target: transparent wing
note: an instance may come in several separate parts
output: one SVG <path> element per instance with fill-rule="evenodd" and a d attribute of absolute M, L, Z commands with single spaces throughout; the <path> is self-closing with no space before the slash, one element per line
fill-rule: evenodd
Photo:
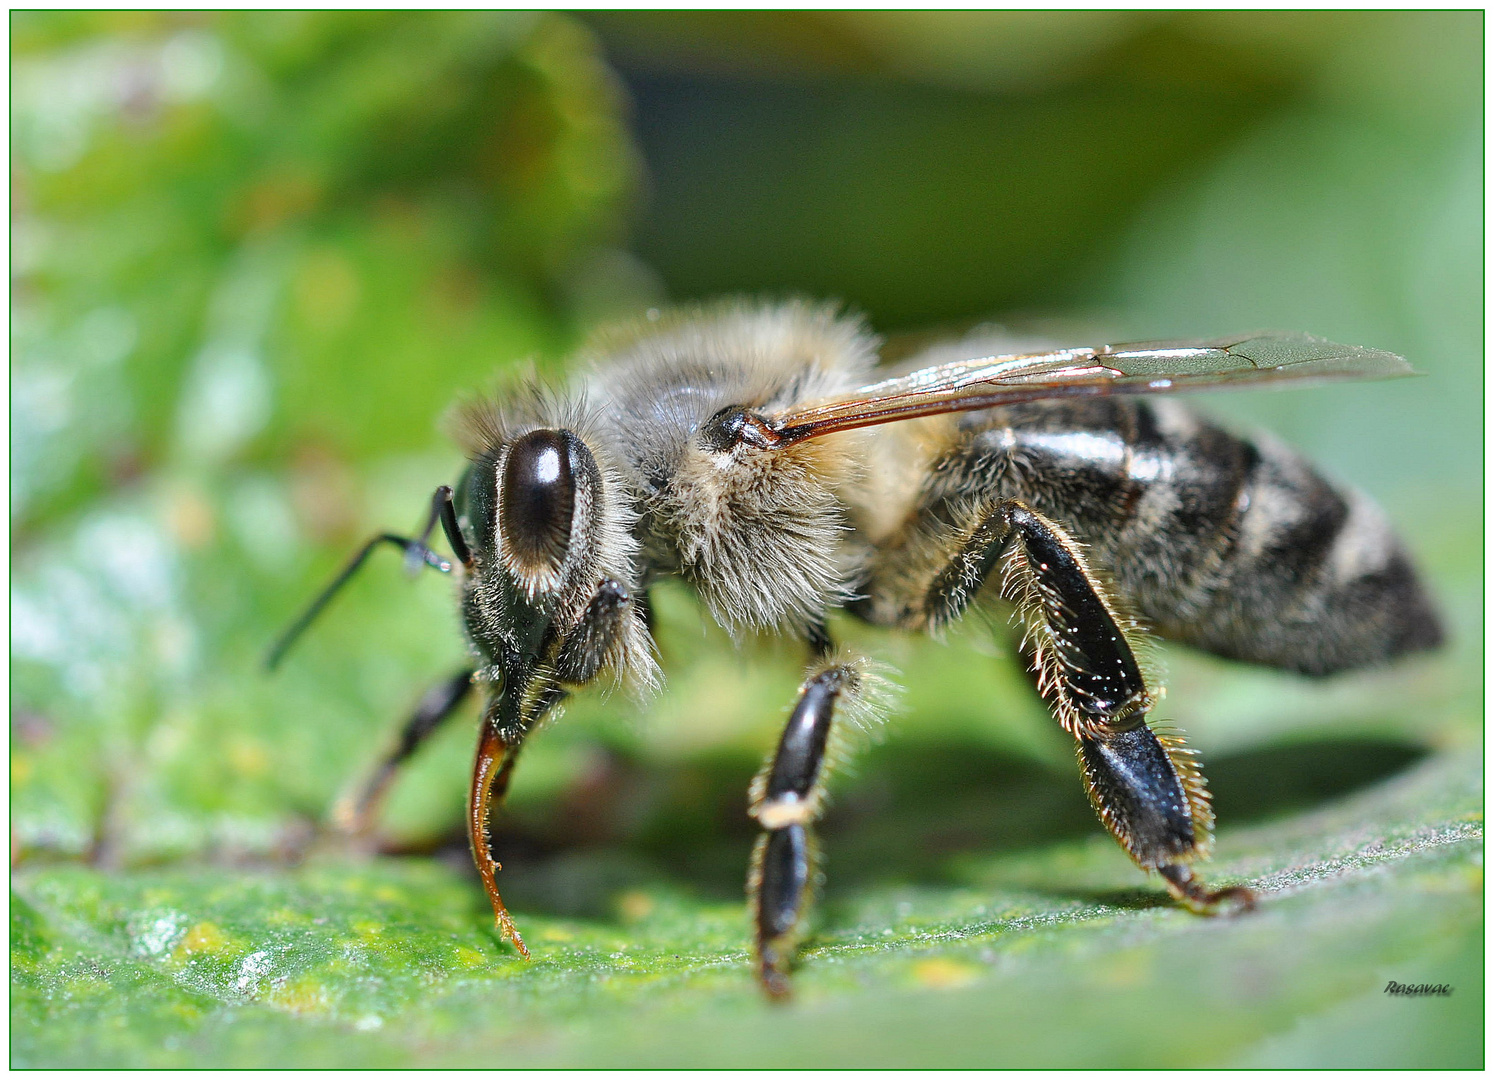
<path fill-rule="evenodd" d="M 1365 347 L 1340 344 L 1300 332 L 1263 331 L 1233 338 L 1155 342 L 1062 349 L 1048 352 L 980 357 L 941 364 L 860 388 L 848 396 L 764 416 L 776 442 L 794 442 L 842 430 L 928 415 L 1063 397 L 1172 393 L 1221 388 L 1258 388 L 1288 381 L 1298 386 L 1352 379 L 1382 379 L 1416 374 L 1407 361 L 1397 355 Z"/>

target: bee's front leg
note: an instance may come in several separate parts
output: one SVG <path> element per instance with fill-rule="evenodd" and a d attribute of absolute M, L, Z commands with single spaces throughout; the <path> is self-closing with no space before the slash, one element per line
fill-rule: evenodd
<path fill-rule="evenodd" d="M 496 925 L 500 933 L 509 940 L 524 959 L 530 959 L 530 955 L 499 892 L 495 876 L 502 866 L 493 858 L 489 833 L 489 823 L 492 807 L 501 803 L 506 794 L 522 743 L 522 733 L 502 730 L 486 716 L 482 723 L 469 793 L 467 823 L 470 843 L 475 865 L 493 910 Z"/>
<path fill-rule="evenodd" d="M 1212 840 L 1213 812 L 1204 782 L 1181 738 L 1172 733 L 1156 734 L 1145 721 L 1155 699 L 1137 663 L 1130 639 L 1140 631 L 1124 623 L 1077 543 L 1061 526 L 1016 500 L 1004 500 L 987 515 L 944 572 L 934 579 L 924 605 L 931 622 L 946 621 L 962 612 L 989 573 L 1004 561 L 1002 595 L 1014 603 L 1025 625 L 1038 687 L 1063 727 L 1074 736 L 1086 787 L 1099 818 L 1140 867 L 1158 872 L 1172 895 L 1195 911 L 1212 912 L 1227 900 L 1250 906 L 1254 894 L 1240 886 L 1211 892 L 1195 877 L 1189 863 L 1207 856 Z"/>
<path fill-rule="evenodd" d="M 859 707 L 864 713 L 872 678 L 860 662 L 828 662 L 821 660 L 810 671 L 772 759 L 751 783 L 748 812 L 763 829 L 753 853 L 747 886 L 754 925 L 754 952 L 760 980 L 769 998 L 784 999 L 789 993 L 788 972 L 816 885 L 818 854 L 812 825 L 823 809 L 824 787 L 836 713 Z"/>
<path fill-rule="evenodd" d="M 604 578 L 574 622 L 563 629 L 538 614 L 529 628 L 534 652 L 509 657 L 505 667 L 478 671 L 476 679 L 487 684 L 489 697 L 482 724 L 469 793 L 467 824 L 474 861 L 494 914 L 497 927 L 526 960 L 530 955 L 499 893 L 496 876 L 501 866 L 492 856 L 489 832 L 490 815 L 505 797 L 523 741 L 567 695 L 571 688 L 588 685 L 606 672 L 633 665 L 635 677 L 647 683 L 652 677 L 652 662 L 633 594 L 618 580 Z"/>

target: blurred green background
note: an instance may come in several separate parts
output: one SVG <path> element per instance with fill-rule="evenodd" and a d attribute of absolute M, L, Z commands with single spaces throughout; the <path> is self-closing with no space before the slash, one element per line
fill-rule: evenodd
<path fill-rule="evenodd" d="M 1482 13 L 92 13 L 11 15 L 11 1046 L 14 1065 L 1476 1066 L 1482 1062 Z M 668 690 L 650 707 L 586 696 L 532 742 L 496 834 L 504 892 L 539 959 L 527 968 L 493 938 L 458 825 L 473 737 L 466 720 L 434 740 L 393 793 L 385 827 L 407 856 L 359 861 L 317 832 L 334 797 L 373 760 L 422 689 L 463 656 L 447 587 L 376 559 L 272 680 L 257 667 L 266 644 L 364 536 L 414 525 L 431 490 L 461 467 L 437 423 L 448 403 L 520 363 L 555 372 L 592 326 L 648 306 L 729 292 L 838 298 L 892 336 L 994 319 L 1077 342 L 1296 328 L 1404 353 L 1424 379 L 1199 402 L 1238 429 L 1267 426 L 1385 505 L 1423 564 L 1452 629 L 1448 650 L 1394 669 L 1315 683 L 1166 649 L 1170 711 L 1203 753 L 1222 827 L 1214 876 L 1255 882 L 1268 901 L 1252 918 L 1207 922 L 1169 908 L 1094 823 L 1064 740 L 1025 688 L 1000 636 L 972 624 L 939 647 L 839 624 L 836 632 L 896 666 L 908 691 L 889 736 L 842 776 L 824 829 L 830 879 L 791 1010 L 763 1006 L 748 976 L 741 882 L 752 835 L 743 795 L 799 679 L 799 651 L 767 640 L 736 650 L 679 589 L 658 597 Z M 1450 999 L 1387 999 L 1386 980 L 1455 983 Z"/>

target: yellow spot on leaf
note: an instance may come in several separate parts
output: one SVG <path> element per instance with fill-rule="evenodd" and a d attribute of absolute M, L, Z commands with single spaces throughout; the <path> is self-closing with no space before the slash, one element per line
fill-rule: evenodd
<path fill-rule="evenodd" d="M 1094 978 L 1100 984 L 1108 988 L 1124 989 L 1136 987 L 1146 982 L 1150 973 L 1151 965 L 1149 957 L 1145 954 L 1138 951 L 1130 951 L 1117 954 L 1107 959 L 1096 961 L 1094 969 Z"/>
<path fill-rule="evenodd" d="M 635 922 L 640 921 L 648 917 L 655 908 L 655 900 L 645 892 L 640 890 L 628 890 L 617 897 L 617 906 L 620 917 L 626 922 Z"/>
<path fill-rule="evenodd" d="M 452 959 L 455 966 L 467 969 L 474 969 L 486 966 L 489 962 L 489 957 L 478 951 L 461 945 L 456 949 Z"/>
<path fill-rule="evenodd" d="M 212 922 L 202 922 L 191 927 L 173 950 L 174 958 L 181 959 L 199 953 L 216 953 L 224 951 L 231 943 L 226 934 Z"/>
<path fill-rule="evenodd" d="M 230 745 L 228 753 L 230 762 L 235 771 L 242 775 L 251 777 L 264 775 L 268 771 L 270 760 L 265 748 L 257 741 L 246 738 L 237 738 Z"/>
<path fill-rule="evenodd" d="M 325 333 L 334 332 L 344 327 L 355 310 L 360 296 L 360 284 L 356 269 L 340 252 L 329 248 L 313 253 L 304 260 L 293 285 L 293 295 L 297 313 L 312 329 Z"/>
<path fill-rule="evenodd" d="M 295 980 L 272 989 L 266 1000 L 273 1006 L 279 1009 L 300 1015 L 317 1015 L 324 1014 L 329 1010 L 325 987 L 309 976 L 303 976 Z"/>
<path fill-rule="evenodd" d="M 980 969 L 972 965 L 948 958 L 930 958 L 915 963 L 913 967 L 914 978 L 919 985 L 942 989 L 962 987 L 971 983 L 979 976 Z"/>
<path fill-rule="evenodd" d="M 1465 883 L 1471 891 L 1481 894 L 1483 890 L 1484 878 L 1482 865 L 1473 864 L 1466 867 L 1464 871 Z"/>
<path fill-rule="evenodd" d="M 169 496 L 165 511 L 167 527 L 175 538 L 186 548 L 195 549 L 203 547 L 213 539 L 216 529 L 213 507 L 202 492 L 192 487 L 178 486 Z"/>

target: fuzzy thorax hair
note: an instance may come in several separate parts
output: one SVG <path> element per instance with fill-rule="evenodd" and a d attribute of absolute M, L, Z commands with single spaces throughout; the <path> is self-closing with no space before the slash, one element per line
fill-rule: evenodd
<path fill-rule="evenodd" d="M 610 422 L 615 456 L 638 501 L 644 555 L 650 571 L 677 572 L 694 584 L 715 619 L 729 629 L 803 629 L 847 597 L 840 546 L 845 526 L 842 493 L 858 472 L 860 437 L 840 435 L 771 450 L 741 444 L 722 451 L 704 446 L 699 430 L 719 411 L 736 406 L 767 413 L 854 389 L 874 364 L 876 343 L 857 320 L 838 317 L 833 307 L 799 302 L 771 305 L 732 302 L 617 329 L 598 339 L 587 354 L 595 368 L 588 399 Z"/>

